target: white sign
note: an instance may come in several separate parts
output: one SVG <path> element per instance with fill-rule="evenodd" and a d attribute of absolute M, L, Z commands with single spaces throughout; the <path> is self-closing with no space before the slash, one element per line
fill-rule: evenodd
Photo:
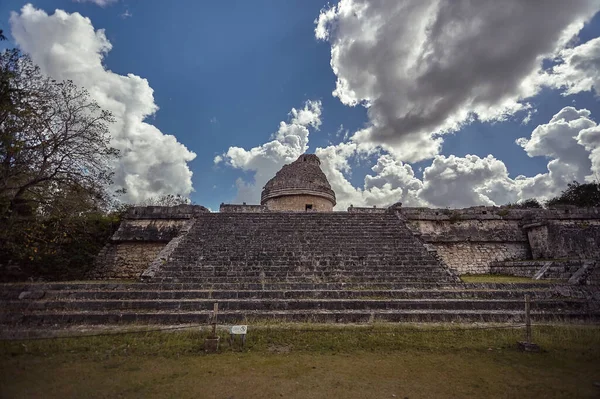
<path fill-rule="evenodd" d="M 234 326 L 231 326 L 230 330 L 230 334 L 239 335 L 245 335 L 247 332 L 247 325 L 238 325 Z"/>

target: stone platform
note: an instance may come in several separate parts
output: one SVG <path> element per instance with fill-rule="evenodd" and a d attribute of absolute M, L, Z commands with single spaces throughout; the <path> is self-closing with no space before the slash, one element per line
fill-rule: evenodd
<path fill-rule="evenodd" d="M 219 321 L 223 324 L 252 323 L 268 321 L 344 323 L 391 322 L 523 322 L 524 297 L 527 293 L 532 299 L 532 318 L 534 322 L 588 322 L 597 323 L 600 319 L 600 311 L 589 287 L 573 287 L 544 284 L 454 284 L 449 286 L 426 283 L 379 283 L 375 285 L 322 283 L 312 285 L 282 282 L 264 285 L 237 283 L 221 283 L 210 289 L 202 283 L 170 283 L 74 284 L 70 283 L 34 284 L 15 284 L 2 286 L 2 309 L 0 319 L 3 330 L 21 326 L 41 326 L 143 324 L 209 324 L 214 302 L 219 304 Z"/>
<path fill-rule="evenodd" d="M 253 323 L 269 321 L 346 323 L 391 322 L 498 322 L 519 323 L 523 321 L 524 298 L 527 293 L 532 299 L 532 317 L 535 322 L 600 322 L 599 297 L 594 287 L 533 282 L 522 284 L 465 284 L 449 269 L 432 255 L 394 211 L 348 213 L 288 212 L 212 213 L 204 212 L 193 215 L 144 272 L 144 282 L 114 283 L 75 283 L 7 284 L 0 287 L 0 324 L 3 329 L 40 326 L 148 324 L 209 324 L 214 303 L 219 302 L 219 322 L 224 324 Z"/>

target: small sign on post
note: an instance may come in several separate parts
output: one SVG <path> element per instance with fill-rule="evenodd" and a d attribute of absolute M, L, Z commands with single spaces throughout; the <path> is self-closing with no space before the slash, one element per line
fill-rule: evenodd
<path fill-rule="evenodd" d="M 234 338 L 237 334 L 241 336 L 242 348 L 246 347 L 245 346 L 247 330 L 248 326 L 246 325 L 235 325 L 230 327 L 230 344 L 233 349 L 234 339 Z"/>

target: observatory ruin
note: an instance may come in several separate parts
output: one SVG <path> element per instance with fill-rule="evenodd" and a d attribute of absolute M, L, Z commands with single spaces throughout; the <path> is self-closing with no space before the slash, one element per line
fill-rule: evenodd
<path fill-rule="evenodd" d="M 282 168 L 263 188 L 260 205 L 222 204 L 218 213 L 197 205 L 132 208 L 99 256 L 90 277 L 98 282 L 27 284 L 5 286 L 3 323 L 45 325 L 49 324 L 192 323 L 209 320 L 215 301 L 220 305 L 219 321 L 226 323 L 273 320 L 328 322 L 423 321 L 505 322 L 519 320 L 525 293 L 533 297 L 533 319 L 539 321 L 555 320 L 600 321 L 598 285 L 600 281 L 600 208 L 520 209 L 504 207 L 479 207 L 456 209 L 407 208 L 398 203 L 387 208 L 350 207 L 347 211 L 333 211 L 337 200 L 315 154 L 305 154 Z M 522 277 L 521 283 L 464 283 L 460 276 L 467 274 L 498 274 Z"/>

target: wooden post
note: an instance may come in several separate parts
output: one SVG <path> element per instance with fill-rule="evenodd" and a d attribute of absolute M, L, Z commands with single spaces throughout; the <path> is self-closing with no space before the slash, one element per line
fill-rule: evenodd
<path fill-rule="evenodd" d="M 525 308 L 526 328 L 526 343 L 531 343 L 531 329 L 530 308 L 530 295 L 526 293 L 525 298 Z"/>
<path fill-rule="evenodd" d="M 212 336 L 213 338 L 216 337 L 216 331 L 218 312 L 218 303 L 214 303 L 213 312 L 213 320 Z"/>
<path fill-rule="evenodd" d="M 205 352 L 210 353 L 217 353 L 219 346 L 219 338 L 216 333 L 217 320 L 218 314 L 218 303 L 214 303 L 212 319 L 212 335 L 205 339 L 204 344 L 204 348 Z"/>
<path fill-rule="evenodd" d="M 525 298 L 525 341 L 518 342 L 519 347 L 522 351 L 533 352 L 538 352 L 540 349 L 538 345 L 531 342 L 531 321 L 530 312 L 531 306 L 530 295 L 526 293 Z"/>

